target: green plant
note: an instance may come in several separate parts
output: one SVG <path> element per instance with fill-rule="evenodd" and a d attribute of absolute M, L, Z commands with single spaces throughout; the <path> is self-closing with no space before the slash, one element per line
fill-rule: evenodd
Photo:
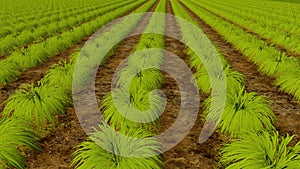
<path fill-rule="evenodd" d="M 156 126 L 157 120 L 155 120 L 159 118 L 160 114 L 163 110 L 164 106 L 164 100 L 160 95 L 155 92 L 149 92 L 145 90 L 136 88 L 138 89 L 128 94 L 128 91 L 121 89 L 117 89 L 113 90 L 111 94 L 107 95 L 104 99 L 100 107 L 103 112 L 104 117 L 109 124 L 116 126 L 125 126 L 135 128 L 142 126 L 147 127 L 145 128 Z M 143 122 L 150 122 L 155 123 L 152 126 L 148 123 Z"/>
<path fill-rule="evenodd" d="M 275 127 L 271 124 L 274 122 L 275 118 L 274 114 L 270 108 L 269 102 L 266 98 L 262 96 L 258 96 L 254 91 L 249 93 L 244 90 L 244 88 L 239 88 L 238 90 L 228 91 L 224 110 L 218 126 L 221 128 L 221 132 L 228 133 L 232 136 L 236 137 L 244 132 L 249 131 L 258 131 L 266 129 L 271 131 Z M 204 115 L 209 119 L 213 120 L 218 118 L 220 114 L 219 110 L 214 110 L 210 112 L 211 99 L 207 99 L 204 104 L 205 108 Z"/>
<path fill-rule="evenodd" d="M 278 131 L 271 134 L 266 131 L 256 133 L 251 133 L 251 132 L 243 134 L 241 138 L 235 140 L 231 143 L 226 145 L 221 151 L 222 156 L 220 162 L 227 166 L 226 169 L 241 169 L 239 168 L 248 169 L 296 169 L 300 168 L 300 141 L 293 147 L 289 145 L 294 136 L 279 137 Z"/>
<path fill-rule="evenodd" d="M 203 67 L 195 73 L 194 76 L 196 79 L 197 85 L 199 89 L 200 90 L 204 93 L 210 93 L 212 86 L 211 82 L 224 80 L 221 75 L 222 72 L 221 71 L 216 74 L 212 77 L 209 76 L 205 68 L 206 67 Z M 226 83 L 227 91 L 231 91 L 233 90 L 240 89 L 244 84 L 245 86 L 246 82 L 244 75 L 236 71 L 232 70 L 230 66 L 228 64 L 228 66 L 224 68 L 224 74 L 226 77 Z"/>
<path fill-rule="evenodd" d="M 63 87 L 67 92 L 71 94 L 72 88 L 72 81 L 73 77 L 74 65 L 70 64 L 68 64 L 66 60 L 63 60 L 58 63 L 51 66 L 51 67 L 46 74 L 46 75 L 43 79 L 44 81 L 50 85 L 57 85 Z"/>
<path fill-rule="evenodd" d="M 281 91 L 284 91 L 290 94 L 293 94 L 298 101 L 300 101 L 300 75 L 300 68 L 288 71 L 283 75 L 278 77 L 275 82 L 276 85 L 279 86 Z"/>
<path fill-rule="evenodd" d="M 95 130 L 95 132 L 91 134 L 88 141 L 86 141 L 77 146 L 78 149 L 73 153 L 73 157 L 71 165 L 77 169 L 91 169 L 95 168 L 112 169 L 160 169 L 163 165 L 160 157 L 156 154 L 160 153 L 160 146 L 159 142 L 152 138 L 153 134 L 147 131 L 147 130 L 134 128 L 134 129 L 127 128 L 123 128 L 117 132 L 113 128 L 109 128 L 105 125 L 99 126 L 100 130 Z"/>
<path fill-rule="evenodd" d="M 38 125 L 44 125 L 48 122 L 53 123 L 55 115 L 64 113 L 64 109 L 66 104 L 67 104 L 71 101 L 63 89 L 57 86 L 53 86 L 47 85 L 41 82 L 37 85 L 39 86 L 34 86 L 34 84 L 28 84 L 21 86 L 19 90 L 17 90 L 15 94 L 11 95 L 8 99 L 5 107 L 2 114 L 5 116 L 10 116 L 21 117 L 33 121 Z"/>
<path fill-rule="evenodd" d="M 158 88 L 162 85 L 163 81 L 163 77 L 160 70 L 154 68 L 150 68 L 149 69 L 147 65 L 143 65 L 137 66 L 134 65 L 123 68 L 119 73 L 117 79 L 117 86 L 130 89 L 129 90 L 129 91 L 133 90 L 137 90 L 137 88 L 143 88 L 149 91 L 151 91 Z"/>
<path fill-rule="evenodd" d="M 40 149 L 37 144 L 37 137 L 32 130 L 32 125 L 29 121 L 23 120 L 19 118 L 4 118 L 0 120 L 0 136 L 1 134 L 0 141 L 0 168 L 2 169 L 11 168 L 13 167 L 19 169 L 24 169 L 25 167 L 25 161 L 26 161 L 22 154 L 19 150 L 19 148 L 25 148 L 23 147 L 30 148 L 36 150 L 40 150 Z"/>

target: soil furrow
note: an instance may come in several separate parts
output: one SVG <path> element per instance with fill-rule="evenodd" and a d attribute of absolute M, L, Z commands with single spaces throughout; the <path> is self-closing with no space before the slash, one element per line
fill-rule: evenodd
<path fill-rule="evenodd" d="M 50 135 L 40 141 L 40 144 L 44 152 L 31 152 L 27 154 L 28 165 L 27 169 L 66 169 L 70 167 L 71 154 L 75 151 L 74 147 L 76 146 L 87 138 L 87 136 L 83 130 L 77 118 L 74 107 L 67 108 L 66 114 L 59 117 L 58 124 Z M 100 103 L 102 98 L 111 90 L 111 84 L 114 72 L 121 62 L 123 60 L 130 55 L 134 47 L 138 42 L 141 35 L 136 35 L 123 40 L 116 49 L 116 52 L 109 57 L 106 65 L 99 67 L 95 81 L 96 87 L 96 96 Z M 139 29 L 144 29 L 148 22 L 150 15 L 146 15 L 133 32 Z M 157 4 L 157 2 L 152 8 L 149 12 L 153 12 Z"/>
<path fill-rule="evenodd" d="M 212 169 L 214 165 L 214 161 L 218 146 L 222 142 L 217 132 L 203 144 L 199 144 L 198 140 L 202 127 L 204 123 L 204 120 L 201 116 L 202 107 L 200 107 L 198 117 L 193 127 L 184 139 L 176 146 L 163 154 L 164 160 L 167 169 L 192 169 L 199 168 Z M 172 125 L 176 119 L 180 110 L 181 101 L 180 94 L 180 90 L 175 80 L 168 74 L 164 72 L 165 79 L 165 83 L 162 89 L 166 95 L 168 99 L 168 103 L 164 113 L 161 117 L 161 131 L 164 131 Z M 184 53 L 185 45 L 180 41 L 170 37 L 166 37 L 166 50 L 171 52 L 182 59 L 186 63 L 188 63 L 188 56 Z M 179 35 L 181 36 L 180 28 L 178 24 L 174 18 L 167 17 L 167 31 L 172 32 L 172 34 Z M 171 6 L 170 1 L 168 1 L 167 6 L 167 13 L 173 15 L 172 7 Z M 181 69 L 181 65 L 177 65 L 176 69 Z M 205 97 L 201 97 L 202 102 Z"/>
<path fill-rule="evenodd" d="M 300 124 L 300 105 L 294 100 L 292 96 L 285 93 L 279 92 L 279 89 L 273 84 L 275 79 L 265 75 L 258 72 L 258 68 L 254 63 L 250 62 L 240 53 L 234 49 L 233 45 L 225 41 L 225 40 L 220 34 L 207 24 L 200 18 L 195 15 L 192 11 L 182 4 L 182 5 L 194 19 L 198 22 L 201 27 L 203 31 L 211 40 L 216 47 L 220 49 L 225 56 L 229 62 L 233 69 L 238 71 L 245 75 L 247 81 L 246 90 L 250 92 L 256 92 L 260 95 L 263 95 L 269 98 L 272 102 L 271 107 L 276 116 L 277 120 L 275 125 L 282 135 L 286 133 L 295 134 L 295 138 L 294 142 L 300 140 L 300 130 L 299 132 Z"/>

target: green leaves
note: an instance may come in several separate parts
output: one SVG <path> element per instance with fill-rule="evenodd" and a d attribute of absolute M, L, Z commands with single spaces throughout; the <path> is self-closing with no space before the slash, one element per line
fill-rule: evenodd
<path fill-rule="evenodd" d="M 40 125 L 44 126 L 48 122 L 54 123 L 54 115 L 63 114 L 65 106 L 70 100 L 63 89 L 57 86 L 53 86 L 43 83 L 39 83 L 38 86 L 34 86 L 34 84 L 28 84 L 21 87 L 16 93 L 12 95 L 8 98 L 7 103 L 3 111 L 3 116 L 10 116 L 21 117 L 35 122 L 38 126 Z"/>
<path fill-rule="evenodd" d="M 262 96 L 258 96 L 256 93 L 252 92 L 248 93 L 243 88 L 239 88 L 239 90 L 228 91 L 227 96 L 225 108 L 220 121 L 219 126 L 221 128 L 221 132 L 228 133 L 232 136 L 236 137 L 246 131 L 258 131 L 266 129 L 266 130 L 270 130 L 274 129 L 273 124 L 275 117 L 272 111 L 269 106 L 269 102 L 266 98 Z M 216 119 L 220 112 L 216 110 L 209 114 L 208 114 L 210 107 L 211 102 L 209 98 L 204 104 L 205 108 L 204 114 L 205 116 L 210 115 L 206 118 L 212 119 Z"/>
<path fill-rule="evenodd" d="M 23 70 L 17 63 L 12 61 L 6 60 L 2 61 L 0 61 L 0 68 L 1 66 L 0 73 L 0 87 L 1 87 L 6 84 L 11 82 L 19 77 L 19 75 Z"/>
<path fill-rule="evenodd" d="M 227 165 L 226 169 L 241 169 L 239 168 L 248 169 L 284 169 L 295 169 L 300 168 L 300 141 L 293 147 L 287 145 L 293 140 L 293 136 L 279 137 L 278 132 L 275 132 L 271 134 L 265 131 L 262 132 L 254 133 L 249 132 L 242 135 L 240 139 L 235 140 L 231 143 L 226 145 L 221 151 L 222 155 L 220 163 Z"/>
<path fill-rule="evenodd" d="M 210 77 L 207 72 L 204 66 L 196 72 L 194 76 L 195 76 L 197 83 L 198 88 L 204 93 L 210 93 L 212 88 L 211 82 L 224 80 L 221 75 L 222 72 L 221 71 L 214 75 L 215 76 Z M 227 91 L 230 91 L 235 90 L 240 88 L 247 83 L 246 82 L 244 75 L 236 71 L 232 70 L 230 66 L 228 66 L 224 69 L 224 73 L 226 77 L 226 81 Z"/>
<path fill-rule="evenodd" d="M 50 85 L 59 85 L 61 86 L 71 94 L 72 86 L 72 81 L 74 69 L 74 65 L 72 64 L 68 64 L 66 60 L 63 60 L 56 64 L 52 65 L 50 71 L 49 69 L 46 75 L 43 79 L 46 82 Z"/>
<path fill-rule="evenodd" d="M 25 168 L 25 159 L 22 155 L 18 148 L 22 148 L 25 147 L 37 150 L 39 150 L 39 147 L 38 147 L 36 142 L 38 138 L 37 137 L 34 133 L 32 129 L 32 123 L 26 120 L 24 120 L 20 118 L 10 118 L 6 119 L 4 118 L 0 120 L 0 136 L 1 134 L 0 141 L 0 168 L 10 168 L 15 167 L 13 168 L 21 169 Z"/>
<path fill-rule="evenodd" d="M 103 101 L 101 107 L 103 111 L 103 115 L 107 122 L 112 125 L 121 127 L 119 126 L 134 128 L 142 127 L 150 129 L 156 126 L 157 120 L 159 118 L 160 114 L 163 110 L 164 106 L 164 99 L 160 95 L 155 92 L 151 92 L 142 89 L 138 89 L 129 94 L 128 92 L 121 89 L 115 89 L 112 93 L 106 96 Z M 150 121 L 152 125 L 149 124 Z"/>
<path fill-rule="evenodd" d="M 71 163 L 71 165 L 78 169 L 108 168 L 113 169 L 134 169 L 138 168 L 145 169 L 160 169 L 163 165 L 160 159 L 156 154 L 160 152 L 160 146 L 159 142 L 152 138 L 147 138 L 153 136 L 153 134 L 143 129 L 135 129 L 124 128 L 117 133 L 113 128 L 109 128 L 108 126 L 103 125 L 98 127 L 102 130 L 97 130 L 90 136 L 90 140 L 82 143 L 76 147 L 79 149 L 75 151 L 73 155 L 74 157 Z"/>
<path fill-rule="evenodd" d="M 276 80 L 275 84 L 280 87 L 280 90 L 283 91 L 284 91 L 290 94 L 293 94 L 297 100 L 300 100 L 300 75 L 300 68 L 292 70 L 286 72 L 283 76 L 279 76 Z"/>

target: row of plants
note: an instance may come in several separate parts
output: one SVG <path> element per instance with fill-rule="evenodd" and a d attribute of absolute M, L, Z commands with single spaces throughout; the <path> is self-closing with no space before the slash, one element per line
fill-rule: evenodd
<path fill-rule="evenodd" d="M 133 169 L 137 168 L 154 169 L 158 169 L 164 167 L 161 159 L 157 154 L 162 150 L 158 141 L 152 138 L 157 131 L 158 119 L 159 115 L 163 109 L 163 99 L 158 93 L 151 91 L 161 87 L 163 81 L 163 77 L 159 69 L 163 61 L 163 53 L 154 54 L 150 52 L 143 53 L 143 50 L 154 48 L 164 49 L 164 35 L 154 34 L 153 29 L 159 29 L 159 32 L 164 33 L 166 24 L 165 20 L 155 17 L 155 13 L 151 18 L 138 43 L 135 47 L 126 63 L 117 73 L 116 87 L 109 93 L 104 98 L 100 106 L 105 122 L 104 124 L 99 124 L 99 126 L 91 135 L 88 140 L 78 145 L 71 164 L 78 169 L 82 168 L 86 169 L 93 168 L 120 168 Z M 166 0 L 161 0 L 156 7 L 155 12 L 161 12 L 165 13 L 166 9 Z M 131 25 L 124 22 L 116 26 L 124 28 L 124 24 Z M 140 22 L 135 19 L 136 26 Z M 135 27 L 131 27 L 131 32 Z M 154 4 L 155 0 L 151 2 Z"/>
<path fill-rule="evenodd" d="M 0 61 L 0 86 L 3 86 L 8 83 L 18 78 L 22 73 L 24 71 L 29 68 L 34 67 L 42 63 L 47 60 L 51 57 L 62 52 L 69 47 L 79 42 L 81 39 L 94 32 L 100 27 L 113 20 L 127 13 L 133 9 L 145 2 L 143 0 L 139 1 L 136 1 L 127 5 L 119 6 L 112 5 L 114 6 L 110 7 L 116 10 L 112 10 L 108 8 L 104 8 L 109 11 L 111 11 L 91 21 L 74 28 L 59 35 L 54 36 L 38 44 L 34 44 L 26 49 L 22 50 L 18 53 L 14 53 L 5 59 Z"/>
<path fill-rule="evenodd" d="M 298 1 L 296 0 L 287 0 L 283 1 L 279 0 L 270 1 L 266 0 L 261 1 L 257 0 L 245 1 L 247 0 L 238 1 L 241 3 L 239 4 L 244 4 L 248 6 L 252 6 L 258 8 L 262 10 L 275 10 L 273 11 L 279 14 L 290 13 L 299 13 L 299 4 L 295 3 L 291 3 L 287 1 Z M 257 5 L 257 4 L 262 4 L 258 6 Z"/>
<path fill-rule="evenodd" d="M 224 57 L 220 54 L 221 59 L 223 64 L 227 88 L 225 108 L 218 125 L 221 133 L 230 135 L 230 143 L 224 145 L 220 152 L 221 156 L 219 167 L 224 168 L 291 168 L 295 167 L 298 168 L 300 164 L 300 142 L 293 147 L 288 146 L 294 136 L 279 137 L 278 133 L 273 125 L 275 118 L 274 114 L 270 108 L 268 98 L 258 95 L 254 92 L 248 92 L 244 90 L 245 80 L 244 76 L 238 72 L 232 70 L 226 61 Z M 187 47 L 186 53 L 190 56 L 189 64 L 196 70 L 195 76 L 197 80 L 197 84 L 200 90 L 205 93 L 211 93 L 212 85 L 202 62 L 191 48 Z M 172 0 L 172 5 L 175 15 L 183 18 L 195 24 L 193 19 L 176 0 Z M 214 111 L 210 112 L 212 96 L 204 101 L 204 108 L 203 116 L 207 119 L 214 119 L 218 118 L 218 110 L 213 109 Z M 184 39 L 190 39 L 196 36 L 186 27 L 185 27 L 179 23 L 181 26 L 182 34 Z M 208 50 L 206 44 L 199 44 L 199 48 L 206 48 L 201 50 Z"/>
<path fill-rule="evenodd" d="M 264 24 L 268 27 L 274 27 L 274 28 L 282 30 L 288 33 L 299 35 L 300 35 L 300 31 L 298 22 L 295 19 L 298 14 L 292 10 L 287 10 L 284 12 L 276 13 L 283 9 L 274 10 L 276 9 L 269 10 L 264 8 L 259 8 L 259 7 L 256 3 L 256 6 L 241 5 L 239 2 L 231 0 L 227 0 L 229 1 L 218 1 L 218 4 L 223 5 L 229 8 L 234 9 L 238 9 L 242 10 L 241 13 L 251 15 L 256 14 L 256 16 L 251 16 L 252 21 L 269 21 Z"/>
<path fill-rule="evenodd" d="M 47 23 L 51 23 L 46 25 L 43 22 L 42 26 L 32 27 L 23 30 L 14 34 L 8 35 L 1 39 L 0 40 L 0 56 L 4 55 L 9 55 L 13 52 L 16 52 L 23 49 L 19 47 L 29 46 L 33 44 L 30 43 L 38 43 L 43 41 L 47 38 L 51 37 L 52 35 L 56 35 L 64 32 L 83 23 L 93 20 L 96 17 L 112 10 L 121 6 L 130 3 L 130 1 L 123 2 L 119 1 L 115 1 L 107 3 L 101 3 L 101 5 L 91 7 L 84 9 L 82 9 L 68 13 L 67 12 L 65 16 L 61 16 L 60 20 L 47 20 L 46 24 Z M 43 18 L 39 20 L 42 23 Z M 31 20 L 30 22 L 27 24 L 31 24 Z M 52 16 L 49 18 L 53 18 Z"/>
<path fill-rule="evenodd" d="M 292 34 L 276 28 L 267 26 L 268 25 L 274 25 L 274 20 L 276 23 L 276 20 L 272 19 L 269 20 L 256 13 L 250 12 L 246 13 L 244 9 L 230 7 L 222 5 L 208 1 L 201 1 L 201 7 L 230 22 L 248 31 L 252 32 L 256 34 L 260 37 L 269 41 L 273 44 L 284 49 L 291 54 L 296 56 L 300 56 L 300 46 L 298 45 L 300 42 L 300 36 L 298 35 Z M 299 24 L 295 24 L 291 27 L 299 27 Z"/>
<path fill-rule="evenodd" d="M 4 9 L 5 13 L 0 15 L 1 19 L 2 18 L 0 23 L 1 27 L 0 32 L 0 37 L 2 38 L 10 34 L 20 32 L 25 29 L 32 29 L 30 28 L 41 26 L 52 21 L 57 21 L 63 19 L 66 14 L 72 14 L 72 12 L 78 11 L 84 8 L 86 8 L 99 5 L 99 3 L 95 2 L 86 2 L 86 4 L 78 2 L 73 2 L 70 4 L 67 0 L 65 4 L 63 0 L 58 2 L 52 2 L 48 5 L 45 3 L 41 3 L 39 8 L 35 8 L 32 10 L 24 10 L 24 12 L 21 12 L 21 16 L 16 16 L 16 13 L 20 12 L 20 9 L 16 9 L 11 13 L 7 11 L 8 9 Z M 30 6 L 34 6 L 32 1 L 31 3 L 30 1 L 31 5 L 26 5 L 26 7 Z M 49 6 L 55 8 L 53 9 L 48 9 Z M 24 1 L 24 3 L 29 3 L 28 1 Z M 102 1 L 103 4 L 107 1 Z M 28 11 L 32 11 L 29 14 Z M 39 9 L 38 11 L 35 9 Z M 74 4 L 74 6 L 72 5 L 71 4 Z M 44 10 L 42 9 L 45 8 Z"/>
<path fill-rule="evenodd" d="M 299 58 L 287 56 L 284 52 L 280 51 L 272 46 L 270 46 L 264 41 L 259 39 L 255 36 L 250 33 L 245 32 L 245 31 L 237 26 L 230 23 L 224 20 L 201 8 L 197 5 L 195 5 L 196 1 L 189 1 L 189 3 L 184 1 L 186 6 L 221 35 L 223 36 L 225 40 L 233 45 L 235 49 L 242 53 L 248 59 L 253 62 L 257 65 L 260 72 L 268 75 L 275 78 L 275 85 L 279 87 L 281 91 L 291 94 L 298 100 L 300 100 L 300 96 L 299 94 L 300 88 L 298 84 L 299 82 L 299 77 L 300 63 Z"/>
<path fill-rule="evenodd" d="M 13 167 L 18 168 L 25 168 L 25 159 L 20 152 L 25 151 L 29 148 L 36 150 L 41 150 L 37 143 L 38 139 L 45 136 L 41 131 L 48 126 L 54 123 L 57 116 L 65 112 L 65 108 L 71 104 L 72 82 L 75 64 L 80 52 L 75 52 L 71 57 L 69 61 L 64 60 L 52 66 L 47 72 L 43 79 L 36 83 L 23 85 L 16 93 L 10 96 L 2 113 L 1 112 L 0 132 L 2 135 L 4 140 L 0 145 L 0 168 L 4 169 Z M 154 0 L 148 2 L 136 10 L 136 12 L 147 12 L 155 2 Z M 126 29 L 121 29 L 120 33 L 127 34 L 136 26 L 133 24 Z M 124 25 L 120 24 L 116 29 L 124 28 Z M 135 19 L 137 25 L 139 21 Z M 111 34 L 106 34 L 106 36 L 111 36 Z M 15 132 L 7 132 L 11 130 Z"/>
<path fill-rule="evenodd" d="M 0 168 L 3 169 L 11 168 L 24 169 L 26 166 L 26 160 L 23 156 L 22 152 L 27 151 L 30 149 L 37 151 L 42 150 L 38 144 L 38 140 L 45 136 L 45 132 L 47 132 L 46 127 L 54 124 L 57 116 L 63 114 L 65 111 L 65 107 L 71 104 L 71 85 L 73 69 L 73 64 L 67 64 L 65 60 L 58 63 L 53 65 L 52 65 L 44 77 L 44 78 L 36 83 L 21 85 L 19 89 L 6 100 L 6 104 L 3 111 L 1 112 L 0 129 L 1 137 L 0 150 Z M 74 60 L 74 56 L 71 60 Z"/>

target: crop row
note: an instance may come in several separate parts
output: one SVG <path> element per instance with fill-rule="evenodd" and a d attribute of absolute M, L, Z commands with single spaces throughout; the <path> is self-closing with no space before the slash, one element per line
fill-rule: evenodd
<path fill-rule="evenodd" d="M 274 18 L 278 17 L 278 19 L 284 21 L 285 14 L 286 14 L 293 17 L 291 18 L 287 18 L 288 21 L 292 23 L 297 23 L 297 20 L 294 18 L 300 13 L 299 6 L 299 5 L 294 3 L 290 3 L 277 1 L 278 2 L 272 1 L 267 1 L 269 0 L 264 1 L 254 0 L 248 1 L 244 0 L 240 1 L 233 1 L 227 0 L 224 2 L 231 2 L 231 3 L 239 6 L 243 6 L 243 5 L 248 7 L 255 8 L 261 11 L 262 12 L 266 12 L 271 14 Z M 262 13 L 257 13 L 260 14 Z"/>
<path fill-rule="evenodd" d="M 280 11 L 278 10 L 271 9 L 273 10 L 260 9 L 256 4 L 256 7 L 252 6 L 241 5 L 235 1 L 232 3 L 234 1 L 219 1 L 218 4 L 221 4 L 231 9 L 240 10 L 239 14 L 246 15 L 246 14 L 250 15 L 252 20 L 259 21 L 263 23 L 268 27 L 273 27 L 284 31 L 290 33 L 298 35 L 300 35 L 300 31 L 298 22 L 295 19 L 297 15 L 297 14 L 293 12 L 289 14 L 287 12 L 289 11 L 290 13 L 290 9 L 285 12 L 281 13 L 275 13 Z M 256 14 L 256 16 L 252 16 L 252 15 Z"/>
<path fill-rule="evenodd" d="M 51 57 L 62 52 L 69 47 L 75 44 L 83 38 L 97 30 L 101 26 L 110 21 L 123 15 L 136 7 L 144 1 L 137 1 L 123 6 L 116 6 L 114 5 L 110 8 L 104 8 L 110 12 L 105 14 L 89 22 L 83 24 L 70 30 L 58 35 L 52 37 L 47 39 L 47 40 L 37 44 L 35 44 L 19 52 L 14 53 L 5 59 L 0 61 L 1 68 L 0 69 L 0 87 L 18 78 L 21 73 L 25 70 L 29 68 L 34 67 L 42 63 Z"/>
<path fill-rule="evenodd" d="M 224 145 L 221 151 L 221 157 L 220 161 L 223 167 L 236 169 L 241 167 L 246 168 L 259 168 L 275 166 L 280 168 L 283 167 L 290 167 L 299 166 L 299 160 L 300 142 L 293 147 L 288 146 L 294 136 L 281 137 L 280 139 L 278 133 L 273 125 L 275 118 L 274 114 L 270 108 L 268 99 L 258 95 L 254 92 L 248 92 L 244 90 L 245 79 L 243 75 L 238 72 L 232 70 L 222 55 L 220 55 L 224 68 L 224 72 L 226 79 L 227 90 L 225 108 L 223 114 L 219 117 L 220 111 L 212 106 L 213 95 L 204 102 L 205 109 L 203 115 L 208 119 L 216 120 L 216 118 L 220 118 L 218 126 L 221 130 L 219 131 L 222 133 L 231 135 L 231 143 Z M 200 90 L 205 93 L 212 91 L 212 86 L 211 82 L 215 82 L 215 80 L 222 80 L 221 76 L 208 76 L 207 64 L 216 64 L 216 62 L 202 62 L 205 60 L 200 60 L 196 54 L 195 50 L 204 51 L 211 54 L 210 57 L 214 56 L 203 39 L 202 40 L 203 44 L 197 49 L 190 48 L 188 47 L 186 52 L 190 57 L 190 65 L 196 69 L 195 77 L 197 78 L 197 84 Z M 172 0 L 173 9 L 175 14 L 188 20 L 192 23 L 196 24 L 191 16 L 181 7 L 179 2 Z M 181 28 L 184 39 L 190 39 L 196 36 L 181 24 Z M 257 152 L 255 157 L 251 156 L 253 151 Z M 181 1 L 186 5 L 187 5 L 187 1 Z M 290 152 L 285 152 L 290 149 L 293 150 Z M 268 147 L 273 144 L 272 148 Z M 203 63 L 206 63 L 205 67 Z"/>
<path fill-rule="evenodd" d="M 268 75 L 276 78 L 275 83 L 279 87 L 281 91 L 294 95 L 297 100 L 300 100 L 300 88 L 298 84 L 299 82 L 300 63 L 299 58 L 291 57 L 287 56 L 284 52 L 279 51 L 278 49 L 268 45 L 265 41 L 259 39 L 253 35 L 249 33 L 247 33 L 242 29 L 218 17 L 194 4 L 197 1 L 188 1 L 191 3 L 184 3 L 189 8 L 204 21 L 214 29 L 221 35 L 223 36 L 226 41 L 230 43 L 240 52 L 246 57 L 257 65 L 259 69 L 259 71 Z"/>
<path fill-rule="evenodd" d="M 75 1 L 77 2 L 72 1 L 72 3 L 65 1 L 58 0 L 57 2 L 53 2 L 49 1 L 53 4 L 47 4 L 48 1 L 41 3 L 40 2 L 35 5 L 39 5 L 39 7 L 35 7 L 35 6 L 34 2 L 31 2 L 31 5 L 24 5 L 27 7 L 32 7 L 35 9 L 31 10 L 26 9 L 22 10 L 13 8 L 17 5 L 14 3 L 10 4 L 13 11 L 9 11 L 9 8 L 4 8 L 3 12 L 0 16 L 1 20 L 0 23 L 2 27 L 1 28 L 1 32 L 7 28 L 5 27 L 15 27 L 22 26 L 26 25 L 27 22 L 33 21 L 37 21 L 42 18 L 46 18 L 50 16 L 57 15 L 63 15 L 68 12 L 71 11 L 76 11 L 80 9 L 90 7 L 99 4 L 98 2 L 89 2 L 85 1 L 83 4 L 82 1 Z M 102 1 L 102 3 L 106 3 L 108 1 Z M 25 1 L 24 1 L 24 3 L 29 3 Z M 1 33 L 0 33 L 1 36 L 3 34 Z M 38 24 L 40 23 L 35 23 Z"/>
<path fill-rule="evenodd" d="M 2 119 L 0 121 L 0 133 L 2 133 L 2 140 L 0 144 L 0 168 L 4 169 L 13 167 L 18 168 L 25 168 L 25 160 L 20 150 L 26 151 L 29 148 L 36 150 L 41 150 L 36 141 L 40 138 L 42 133 L 36 132 L 43 130 L 43 128 L 50 124 L 55 122 L 56 116 L 64 113 L 66 105 L 67 106 L 71 104 L 72 82 L 74 67 L 79 53 L 74 53 L 68 64 L 66 60 L 65 60 L 53 65 L 48 71 L 42 80 L 34 84 L 26 84 L 20 87 L 20 89 L 16 91 L 16 93 L 11 95 L 6 102 L 5 108 L 1 114 Z M 134 7 L 129 5 L 122 8 L 123 12 L 131 10 Z M 110 14 L 110 17 L 119 17 L 119 13 L 114 12 Z M 109 22 L 111 20 L 102 21 L 102 26 Z M 135 3 L 136 6 L 144 2 L 145 1 L 139 1 Z M 144 6 L 140 11 L 147 10 Z M 89 26 L 94 27 L 94 24 Z"/>
<path fill-rule="evenodd" d="M 121 68 L 118 72 L 116 78 L 117 78 L 116 87 L 108 94 L 104 98 L 100 106 L 105 120 L 113 129 L 109 129 L 105 124 L 99 125 L 100 130 L 96 130 L 91 136 L 89 140 L 78 145 L 78 149 L 74 154 L 74 158 L 72 162 L 76 169 L 82 168 L 86 169 L 93 168 L 152 168 L 159 169 L 163 165 L 161 159 L 156 153 L 159 153 L 161 148 L 155 139 L 147 138 L 154 136 L 153 132 L 157 129 L 157 119 L 163 108 L 161 96 L 156 93 L 152 93 L 152 90 L 160 88 L 163 81 L 162 73 L 158 70 L 163 61 L 163 53 L 158 53 L 154 57 L 152 53 L 148 53 L 138 54 L 143 50 L 151 48 L 155 48 L 164 49 L 164 35 L 149 34 L 153 29 L 159 29 L 162 34 L 165 30 L 165 21 L 152 16 L 143 34 L 128 60 L 126 66 Z M 165 12 L 166 8 L 166 0 L 161 0 L 155 10 L 155 12 Z M 132 25 L 131 30 L 139 23 L 138 19 L 133 19 L 134 24 L 125 24 Z M 118 24 L 121 28 L 126 22 Z M 143 121 L 151 120 L 150 124 Z M 102 40 L 96 40 L 99 44 Z M 98 145 L 101 141 L 101 147 Z M 155 0 L 150 3 L 154 4 Z M 114 131 L 117 130 L 119 134 Z"/>
<path fill-rule="evenodd" d="M 208 1 L 201 1 L 201 7 L 231 22 L 249 31 L 253 32 L 261 37 L 261 38 L 269 40 L 273 44 L 278 46 L 284 49 L 290 53 L 297 56 L 300 55 L 300 46 L 298 45 L 300 42 L 300 36 L 296 34 L 292 34 L 276 28 L 277 27 L 267 26 L 268 25 L 273 25 L 276 20 L 272 19 L 267 19 L 257 15 L 257 13 L 245 13 L 244 9 L 230 7 L 222 5 Z M 299 25 L 297 24 L 293 24 L 291 29 L 297 27 L 298 29 Z"/>
<path fill-rule="evenodd" d="M 27 30 L 26 28 L 20 32 L 5 36 L 5 38 L 0 39 L 0 57 L 4 54 L 9 55 L 13 51 L 18 50 L 22 50 L 22 48 L 18 49 L 19 47 L 26 46 L 30 46 L 32 42 L 38 43 L 51 36 L 51 35 L 55 35 L 63 32 L 74 27 L 78 26 L 83 23 L 92 20 L 97 16 L 102 15 L 110 10 L 114 10 L 114 7 L 119 7 L 127 4 L 131 1 L 127 1 L 120 4 L 120 1 L 115 1 L 112 3 L 104 3 L 98 6 L 93 6 L 93 7 L 72 12 L 58 18 L 54 20 L 55 16 L 51 16 L 50 20 L 46 18 L 38 21 L 43 26 L 34 27 L 30 24 L 34 24 L 30 21 L 28 24 L 30 25 Z M 44 25 L 45 23 L 49 23 L 51 24 Z M 43 20 L 46 21 L 43 24 Z"/>

